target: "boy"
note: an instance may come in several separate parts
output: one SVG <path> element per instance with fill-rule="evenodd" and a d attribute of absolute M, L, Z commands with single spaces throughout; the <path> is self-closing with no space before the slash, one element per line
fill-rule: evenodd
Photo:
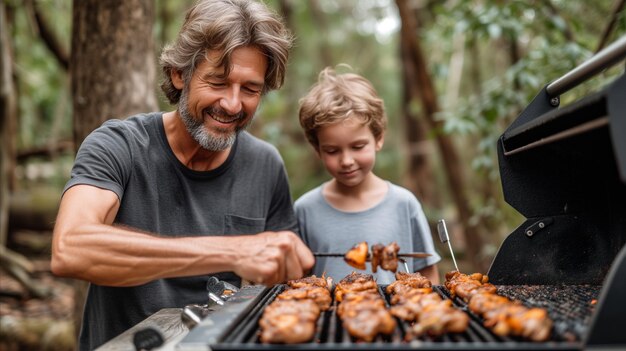
<path fill-rule="evenodd" d="M 406 259 L 410 270 L 422 273 L 434 284 L 440 284 L 436 264 L 441 258 L 435 251 L 429 227 L 420 204 L 411 192 L 377 176 L 372 172 L 376 154 L 383 146 L 386 123 L 384 104 L 369 81 L 359 75 L 350 73 L 338 74 L 331 68 L 326 68 L 319 75 L 319 80 L 300 101 L 299 119 L 307 138 L 333 179 L 306 193 L 295 202 L 295 209 L 302 238 L 313 252 L 346 252 L 359 242 L 367 241 L 370 246 L 377 243 L 386 245 L 396 240 L 402 252 L 427 252 L 433 255 L 423 259 Z M 324 273 L 338 281 L 354 270 L 339 258 L 317 258 L 313 273 L 320 276 Z M 395 281 L 394 273 L 378 269 L 378 273 L 372 273 L 369 263 L 366 273 L 373 274 L 379 284 L 388 284 Z M 399 270 L 404 271 L 404 265 L 400 265 Z"/>

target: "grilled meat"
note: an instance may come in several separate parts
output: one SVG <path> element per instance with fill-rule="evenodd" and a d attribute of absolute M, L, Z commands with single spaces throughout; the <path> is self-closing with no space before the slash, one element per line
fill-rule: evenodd
<path fill-rule="evenodd" d="M 496 293 L 496 287 L 488 282 L 488 276 L 478 273 L 470 274 L 472 275 L 463 274 L 457 271 L 453 271 L 446 273 L 446 277 L 445 286 L 453 297 L 458 296 L 468 303 L 473 294 L 478 293 Z"/>
<path fill-rule="evenodd" d="M 350 292 L 369 290 L 372 290 L 378 293 L 378 288 L 375 280 L 372 275 L 360 273 L 353 272 L 345 277 L 336 285 L 335 290 L 335 299 L 339 302 L 341 302 L 345 293 Z"/>
<path fill-rule="evenodd" d="M 553 323 L 545 309 L 537 308 L 528 308 L 521 303 L 496 294 L 497 290 L 492 284 L 488 283 L 488 277 L 478 273 L 468 275 L 454 271 L 446 274 L 445 286 L 453 296 L 458 296 L 467 302 L 470 310 L 483 317 L 485 326 L 491 329 L 495 334 L 503 336 L 518 336 L 535 341 L 545 341 L 550 338 Z"/>
<path fill-rule="evenodd" d="M 432 283 L 419 273 L 407 273 L 397 272 L 396 281 L 388 286 L 386 290 L 391 295 L 391 314 L 406 321 L 415 322 L 407 333 L 408 338 L 425 334 L 437 336 L 447 333 L 456 333 L 463 332 L 467 329 L 469 322 L 469 317 L 463 312 L 453 308 L 450 300 L 444 300 L 439 294 L 432 291 Z"/>
<path fill-rule="evenodd" d="M 398 265 L 398 253 L 400 248 L 396 242 L 392 242 L 392 243 L 386 246 L 379 243 L 371 246 L 371 260 L 372 272 L 376 273 L 379 266 L 383 269 L 389 271 L 396 272 Z"/>
<path fill-rule="evenodd" d="M 287 281 L 287 285 L 291 288 L 298 288 L 311 286 L 322 287 L 327 289 L 330 291 L 332 287 L 332 281 L 333 283 L 332 277 L 324 277 L 324 275 L 321 277 L 317 277 L 314 275 L 309 276 L 294 280 Z"/>
<path fill-rule="evenodd" d="M 261 342 L 266 343 L 282 343 L 289 344 L 306 342 L 312 340 L 315 332 L 315 324 L 320 314 L 320 308 L 311 300 L 276 300 L 266 307 L 259 323 L 261 331 L 260 338 Z"/>
<path fill-rule="evenodd" d="M 372 304 L 365 302 L 350 304 L 350 307 L 344 308 L 342 316 L 342 325 L 348 332 L 351 336 L 359 340 L 370 342 L 379 334 L 383 334 L 388 335 L 392 334 L 396 326 L 396 323 L 392 316 L 384 306 L 384 300 L 382 308 L 377 304 Z"/>
<path fill-rule="evenodd" d="M 418 335 L 427 334 L 437 336 L 447 333 L 458 333 L 465 332 L 469 323 L 469 318 L 467 314 L 452 307 L 450 300 L 442 300 L 439 302 L 424 305 L 419 315 L 418 321 L 412 327 L 412 333 Z"/>
<path fill-rule="evenodd" d="M 320 310 L 324 311 L 328 310 L 332 301 L 331 297 L 330 292 L 326 287 L 312 286 L 303 286 L 301 287 L 288 289 L 279 294 L 276 298 L 278 300 L 310 300 L 316 303 L 320 309 Z"/>
<path fill-rule="evenodd" d="M 387 286 L 386 291 L 389 295 L 398 294 L 418 288 L 429 288 L 433 285 L 426 277 L 422 275 L 418 272 L 412 273 L 396 272 L 395 277 L 396 277 L 396 281 Z"/>
<path fill-rule="evenodd" d="M 385 248 L 385 246 L 379 243 L 378 244 L 372 245 L 371 250 L 372 253 L 371 258 L 371 262 L 372 272 L 376 273 L 377 272 L 377 268 L 381 265 L 382 261 L 383 252 Z"/>
<path fill-rule="evenodd" d="M 392 243 L 384 247 L 382 254 L 381 264 L 380 265 L 382 269 L 387 270 L 392 272 L 396 272 L 398 265 L 398 259 L 397 254 L 400 248 L 396 242 L 392 242 Z"/>
<path fill-rule="evenodd" d="M 259 325 L 261 330 L 260 339 L 262 343 L 282 343 L 286 344 L 299 343 L 310 341 L 314 336 L 317 320 L 321 312 L 329 308 L 332 300 L 330 293 L 333 281 L 323 277 L 310 276 L 295 280 L 287 281 L 288 288 L 277 296 L 275 300 L 265 308 L 264 312 L 259 321 Z"/>
<path fill-rule="evenodd" d="M 357 244 L 347 252 L 345 253 L 344 258 L 345 262 L 351 266 L 358 269 L 363 270 L 367 267 L 365 263 L 368 257 L 368 246 L 367 242 L 362 242 Z"/>
<path fill-rule="evenodd" d="M 349 313 L 345 311 L 352 311 L 359 310 L 360 306 L 369 305 L 378 308 L 386 308 L 385 303 L 378 292 L 374 290 L 366 290 L 364 291 L 352 292 L 348 292 L 344 297 L 343 301 L 337 306 L 337 313 L 340 318 L 344 317 L 344 315 L 348 315 L 353 312 Z"/>
<path fill-rule="evenodd" d="M 358 340 L 370 342 L 380 334 L 392 334 L 396 326 L 396 323 L 392 316 L 386 308 L 385 302 L 379 293 L 377 285 L 372 275 L 353 272 L 338 283 L 335 292 L 337 301 L 340 302 L 337 308 L 337 313 L 341 320 L 344 328 L 352 337 Z"/>

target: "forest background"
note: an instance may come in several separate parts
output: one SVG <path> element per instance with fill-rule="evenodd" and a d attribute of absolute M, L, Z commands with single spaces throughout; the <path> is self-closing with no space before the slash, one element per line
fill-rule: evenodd
<path fill-rule="evenodd" d="M 283 89 L 265 96 L 250 131 L 278 147 L 285 161 L 294 199 L 329 178 L 301 131 L 298 121 L 298 100 L 316 80 L 321 69 L 343 63 L 370 80 L 384 100 L 389 122 L 385 145 L 377 157 L 376 174 L 411 190 L 421 201 L 432 228 L 438 252 L 445 258 L 439 267 L 442 273 L 453 268 L 449 251 L 436 237 L 435 223 L 446 218 L 456 256 L 461 270 L 486 272 L 502 240 L 525 220 L 502 197 L 496 153 L 496 139 L 541 89 L 626 33 L 625 0 L 566 1 L 560 0 L 500 1 L 496 0 L 266 0 L 269 6 L 283 15 L 296 40 Z M 171 110 L 158 86 L 162 77 L 156 61 L 163 46 L 174 38 L 192 1 L 140 0 L 81 1 L 59 0 L 0 0 L 0 108 L 1 112 L 0 251 L 2 275 L 0 282 L 0 328 L 0 349 L 26 349 L 40 344 L 52 327 L 27 323 L 32 341 L 16 341 L 5 332 L 33 316 L 26 311 L 39 300 L 47 301 L 60 294 L 59 285 L 44 286 L 52 279 L 49 274 L 50 235 L 63 185 L 67 182 L 76 149 L 85 136 L 107 119 L 125 117 L 138 112 Z M 624 64 L 606 71 L 562 96 L 562 106 L 600 87 L 624 71 Z M 82 307 L 83 284 L 69 281 L 67 290 L 76 301 L 73 313 L 44 309 L 43 316 L 69 319 L 68 327 L 56 334 L 72 331 Z M 49 349 L 73 349 L 70 340 Z M 9 320 L 11 305 L 22 311 Z"/>

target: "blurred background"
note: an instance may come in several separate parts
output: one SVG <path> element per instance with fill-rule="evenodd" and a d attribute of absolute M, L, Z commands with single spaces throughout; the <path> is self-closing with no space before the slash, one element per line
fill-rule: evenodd
<path fill-rule="evenodd" d="M 370 80 L 384 100 L 389 122 L 384 148 L 377 157 L 375 173 L 413 191 L 421 202 L 432 227 L 437 249 L 444 259 L 439 265 L 441 274 L 453 268 L 448 248 L 436 238 L 435 223 L 445 218 L 460 270 L 467 272 L 486 272 L 502 240 L 524 220 L 503 200 L 496 156 L 496 139 L 545 85 L 557 79 L 626 33 L 625 0 L 566 1 L 562 0 L 500 1 L 496 0 L 266 0 L 267 4 L 281 14 L 296 38 L 284 87 L 265 96 L 250 131 L 277 146 L 285 161 L 294 199 L 329 178 L 303 135 L 298 122 L 298 100 L 316 80 L 321 69 L 343 63 Z M 56 278 L 49 273 L 50 239 L 62 187 L 68 179 L 75 152 L 86 135 L 108 118 L 123 118 L 137 112 L 172 110 L 158 86 L 162 78 L 157 61 L 161 48 L 175 37 L 187 10 L 194 1 L 139 0 L 81 1 L 59 0 L 0 0 L 0 130 L 1 134 L 0 229 L 0 350 L 72 350 L 84 296 L 84 283 Z M 606 71 L 563 96 L 561 106 L 599 88 L 624 71 L 624 64 Z"/>

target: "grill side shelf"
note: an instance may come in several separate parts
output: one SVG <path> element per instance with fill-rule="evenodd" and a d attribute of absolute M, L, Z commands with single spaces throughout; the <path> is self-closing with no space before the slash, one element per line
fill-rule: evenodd
<path fill-rule="evenodd" d="M 177 350 L 210 350 L 209 345 L 216 343 L 227 335 L 231 335 L 232 329 L 239 324 L 251 310 L 260 305 L 259 303 L 264 297 L 267 298 L 267 292 L 268 288 L 263 286 L 248 286 L 241 289 L 228 299 L 226 304 L 217 308 L 199 323 L 177 346 Z"/>

